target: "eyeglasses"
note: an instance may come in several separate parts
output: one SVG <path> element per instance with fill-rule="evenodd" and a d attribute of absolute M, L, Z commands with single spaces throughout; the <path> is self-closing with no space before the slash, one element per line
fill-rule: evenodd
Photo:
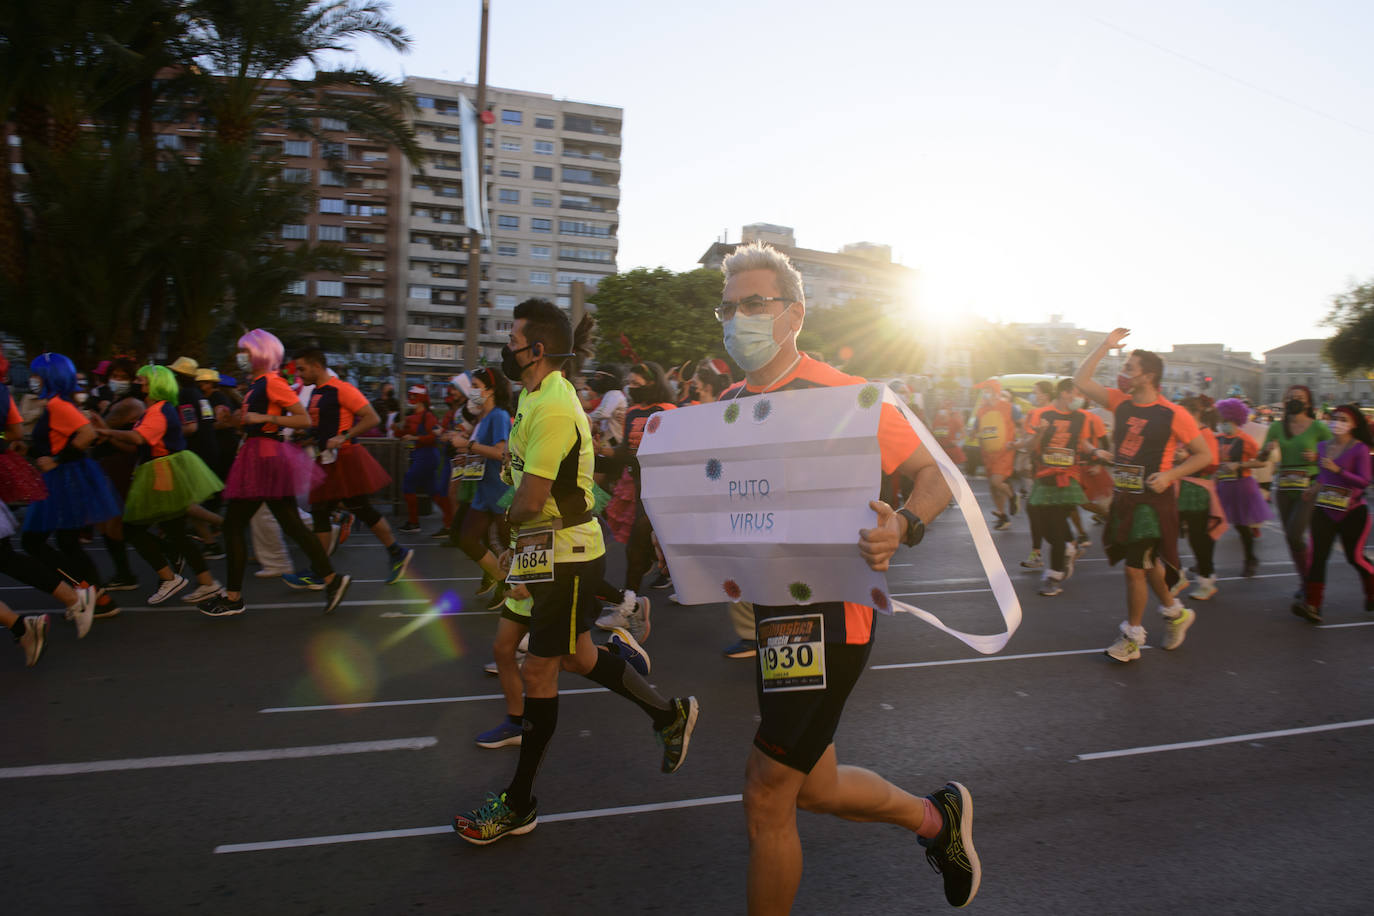
<path fill-rule="evenodd" d="M 768 303 L 776 302 L 791 303 L 797 301 L 781 297 L 765 297 L 754 294 L 735 301 L 724 300 L 714 310 L 715 316 L 720 323 L 733 319 L 737 311 L 745 316 L 754 316 L 766 313 Z"/>

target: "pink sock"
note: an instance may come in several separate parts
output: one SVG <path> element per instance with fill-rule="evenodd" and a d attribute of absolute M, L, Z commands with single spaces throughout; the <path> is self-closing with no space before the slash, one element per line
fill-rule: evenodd
<path fill-rule="evenodd" d="M 943 826 L 943 819 L 939 810 L 929 798 L 925 796 L 922 800 L 924 812 L 922 824 L 916 832 L 918 836 L 928 839 L 934 839 L 940 832 Z"/>

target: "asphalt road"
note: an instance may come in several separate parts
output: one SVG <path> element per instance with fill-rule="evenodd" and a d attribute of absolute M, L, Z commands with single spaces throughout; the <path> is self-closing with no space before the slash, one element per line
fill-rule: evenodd
<path fill-rule="evenodd" d="M 0 845 L 0 910 L 6 913 L 743 913 L 746 839 L 738 793 L 755 720 L 752 662 L 723 659 L 719 648 L 734 639 L 723 606 L 675 608 L 654 591 L 651 680 L 666 693 L 695 693 L 703 712 L 683 770 L 664 777 L 648 721 L 625 701 L 565 673 L 559 727 L 537 783 L 541 825 L 531 834 L 475 849 L 451 834 L 449 819 L 507 782 L 518 752 L 477 748 L 471 738 L 504 714 L 495 679 L 483 675 L 496 616 L 466 609 L 478 573 L 463 556 L 412 536 L 419 553 L 403 585 L 384 586 L 385 554 L 367 532 L 359 532 L 335 557 L 357 582 L 338 613 L 324 617 L 317 595 L 249 578 L 247 614 L 212 621 L 181 605 L 128 609 L 80 641 L 60 618 L 40 666 L 24 669 L 18 648 L 0 647 Z M 911 617 L 881 618 L 870 669 L 853 693 L 836 741 L 841 761 L 870 767 L 919 794 L 957 778 L 972 789 L 984 882 L 972 909 L 985 913 L 1369 913 L 1374 881 L 1367 864 L 1374 837 L 1374 616 L 1364 613 L 1353 571 L 1333 561 L 1325 626 L 1313 628 L 1286 610 L 1295 583 L 1276 529 L 1259 541 L 1264 566 L 1256 579 L 1225 578 L 1178 652 L 1151 649 L 1127 666 L 1102 655 L 1122 616 L 1122 576 L 1093 548 L 1060 598 L 1037 597 L 1034 576 L 1014 569 L 1026 621 L 1002 654 L 984 658 Z M 796 914 L 938 912 L 947 904 L 913 837 L 898 828 L 800 815 L 806 863 Z M 957 515 L 947 515 L 891 575 L 892 590 L 968 629 L 996 632 L 999 617 Z M 45 598 L 0 579 L 0 599 L 21 610 L 53 609 Z M 1028 539 L 1020 516 L 1014 530 L 994 535 L 1010 567 L 1024 557 Z M 1239 576 L 1240 542 L 1230 534 L 1219 549 L 1221 576 Z M 1151 642 L 1162 633 L 1151 610 Z M 122 593 L 133 606 L 146 592 Z"/>

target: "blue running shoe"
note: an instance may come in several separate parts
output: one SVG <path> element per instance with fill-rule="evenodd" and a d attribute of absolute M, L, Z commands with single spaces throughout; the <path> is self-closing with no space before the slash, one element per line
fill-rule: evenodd
<path fill-rule="evenodd" d="M 395 584 L 402 578 L 409 563 L 414 555 L 414 549 L 407 549 L 399 558 L 393 558 L 391 563 L 390 574 L 386 581 L 388 585 Z"/>
<path fill-rule="evenodd" d="M 647 677 L 650 671 L 651 663 L 648 654 L 627 629 L 620 627 L 614 627 L 606 645 L 611 653 L 623 659 L 642 676 Z"/>
<path fill-rule="evenodd" d="M 313 590 L 317 591 L 325 589 L 325 582 L 312 574 L 297 574 L 293 573 L 283 575 L 281 580 L 291 588 L 298 590 Z"/>
<path fill-rule="evenodd" d="M 499 725 L 476 736 L 476 743 L 481 747 L 493 749 L 508 746 L 518 746 L 522 743 L 523 729 L 522 724 L 514 723 L 506 720 Z"/>

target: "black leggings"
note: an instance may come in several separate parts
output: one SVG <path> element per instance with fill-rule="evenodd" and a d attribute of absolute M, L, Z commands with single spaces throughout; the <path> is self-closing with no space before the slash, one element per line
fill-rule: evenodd
<path fill-rule="evenodd" d="M 75 528 L 56 531 L 56 550 L 48 544 L 48 532 L 23 532 L 21 542 L 25 553 L 42 563 L 66 574 L 73 579 L 93 585 L 102 584 L 97 567 L 81 547 L 79 533 Z"/>
<path fill-rule="evenodd" d="M 1306 580 L 1308 583 L 1325 584 L 1327 562 L 1335 540 L 1339 537 L 1348 562 L 1359 574 L 1366 599 L 1374 598 L 1374 568 L 1364 554 L 1370 527 L 1370 520 L 1367 506 L 1361 505 L 1346 513 L 1340 520 L 1333 520 L 1322 508 L 1312 512 L 1310 526 L 1313 544 L 1313 556 Z"/>
<path fill-rule="evenodd" d="M 1197 571 L 1200 577 L 1211 578 L 1214 574 L 1214 560 L 1215 542 L 1208 532 L 1209 516 L 1208 511 L 1204 510 L 1196 512 L 1180 513 L 1180 521 L 1187 526 L 1188 541 L 1194 553 Z"/>
<path fill-rule="evenodd" d="M 1039 521 L 1038 530 L 1042 538 L 1049 542 L 1051 552 L 1049 568 L 1060 573 L 1066 571 L 1067 555 L 1067 544 L 1074 540 L 1068 521 L 1074 507 L 1069 505 L 1049 505 L 1029 508 L 1033 526 L 1038 516 Z M 1039 540 L 1033 544 L 1038 548 Z"/>
<path fill-rule="evenodd" d="M 489 552 L 488 533 L 493 522 L 498 522 L 505 517 L 497 513 L 476 509 L 469 506 L 463 517 L 459 531 L 459 547 L 473 562 L 479 562 L 484 555 Z M 508 541 L 508 533 L 502 537 L 503 542 Z"/>
<path fill-rule="evenodd" d="M 1249 525 L 1241 525 L 1235 527 L 1241 539 L 1246 563 L 1257 562 L 1257 558 L 1254 549 L 1255 536 L 1253 528 Z"/>
<path fill-rule="evenodd" d="M 258 508 L 265 503 L 285 534 L 301 548 L 310 561 L 313 573 L 322 578 L 333 574 L 333 569 L 322 545 L 301 520 L 294 497 L 286 497 L 278 499 L 228 499 L 223 531 L 227 561 L 226 591 L 241 592 L 246 563 L 245 532 Z"/>
<path fill-rule="evenodd" d="M 39 559 L 31 556 L 24 556 L 15 551 L 8 537 L 0 540 L 0 573 L 49 595 L 53 594 L 64 580 L 57 570 Z"/>
<path fill-rule="evenodd" d="M 207 572 L 207 566 L 197 542 L 188 536 L 186 516 L 181 516 L 158 523 L 164 537 L 159 539 L 152 534 L 149 525 L 134 524 L 126 521 L 124 527 L 126 540 L 133 545 L 138 554 L 155 571 L 168 566 L 170 561 L 163 543 L 184 558 L 196 574 Z"/>
<path fill-rule="evenodd" d="M 632 526 L 626 548 L 626 563 L 625 588 L 639 593 L 643 577 L 653 566 L 657 560 L 652 540 L 652 525 L 643 507 L 642 502 L 637 502 L 635 519 Z"/>
<path fill-rule="evenodd" d="M 334 508 L 342 502 L 343 506 L 370 529 L 381 520 L 381 515 L 371 504 L 367 495 L 361 494 L 341 500 L 331 500 L 312 504 L 310 508 L 314 531 L 318 533 L 328 533 L 331 529 L 331 515 Z"/>
<path fill-rule="evenodd" d="M 1056 507 L 1031 506 L 1028 505 L 1025 510 L 1029 520 L 1032 550 L 1039 550 L 1042 542 L 1047 537 L 1046 522 L 1047 509 Z"/>

